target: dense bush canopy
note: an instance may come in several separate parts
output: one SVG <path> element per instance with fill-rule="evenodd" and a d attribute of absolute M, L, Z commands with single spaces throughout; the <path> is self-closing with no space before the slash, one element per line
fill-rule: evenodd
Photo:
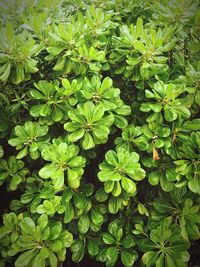
<path fill-rule="evenodd" d="M 57 267 L 60 262 L 68 261 L 81 262 L 84 256 L 92 258 L 109 267 L 120 265 L 128 267 L 136 265 L 151 267 L 187 267 L 190 259 L 189 249 L 192 242 L 200 239 L 200 153 L 200 121 L 199 117 L 200 97 L 200 63 L 199 59 L 200 13 L 198 0 L 164 0 L 160 1 L 140 0 L 96 0 L 92 1 L 42 0 L 38 1 L 20 0 L 1 0 L 0 19 L 0 185 L 7 193 L 10 208 L 2 213 L 2 224 L 0 228 L 0 266 L 4 266 L 11 261 L 16 267 Z M 17 192 L 16 198 L 11 197 L 13 191 Z"/>

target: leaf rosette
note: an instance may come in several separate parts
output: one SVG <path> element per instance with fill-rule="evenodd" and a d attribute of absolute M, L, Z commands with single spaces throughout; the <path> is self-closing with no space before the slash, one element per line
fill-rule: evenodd
<path fill-rule="evenodd" d="M 84 150 L 87 150 L 95 147 L 96 144 L 102 144 L 107 142 L 110 131 L 109 127 L 114 123 L 114 119 L 112 114 L 108 115 L 105 114 L 105 110 L 103 106 L 99 105 L 95 106 L 92 102 L 88 101 L 83 104 L 78 104 L 77 109 L 72 111 L 68 111 L 68 115 L 71 121 L 64 124 L 64 128 L 69 132 L 73 132 L 68 135 L 68 140 L 71 142 L 75 142 L 81 139 L 81 144 Z"/>
<path fill-rule="evenodd" d="M 83 169 L 85 165 L 86 161 L 83 157 L 78 155 L 79 149 L 75 144 L 59 143 L 61 144 L 52 144 L 47 147 L 42 151 L 42 156 L 44 160 L 52 162 L 52 163 L 46 165 L 39 171 L 39 175 L 44 179 L 51 178 L 53 182 L 54 188 L 59 191 L 64 186 L 65 176 L 66 176 L 69 186 L 73 188 L 78 188 L 80 184 L 80 179 L 84 171 Z"/>
<path fill-rule="evenodd" d="M 105 155 L 105 160 L 99 165 L 100 171 L 98 175 L 100 181 L 105 183 L 104 188 L 107 193 L 112 193 L 113 196 L 117 197 L 122 193 L 122 189 L 128 193 L 133 194 L 136 192 L 136 185 L 135 181 L 141 181 L 145 176 L 145 171 L 141 168 L 140 163 L 138 163 L 139 159 L 139 155 L 135 152 L 130 152 L 120 147 L 117 151 L 109 150 Z"/>

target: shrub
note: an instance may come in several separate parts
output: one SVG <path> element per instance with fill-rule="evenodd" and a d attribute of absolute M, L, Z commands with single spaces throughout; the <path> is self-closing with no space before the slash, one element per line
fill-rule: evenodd
<path fill-rule="evenodd" d="M 130 0 L 110 1 L 71 1 L 66 0 L 46 1 L 37 1 L 19 0 L 14 5 L 12 1 L 1 1 L 0 28 L 1 37 L 0 46 L 0 184 L 3 191 L 8 190 L 9 209 L 2 213 L 2 225 L 0 229 L 0 267 L 10 263 L 18 267 L 39 267 L 48 266 L 55 267 L 67 260 L 77 263 L 82 261 L 85 255 L 109 267 L 120 265 L 130 267 L 137 263 L 141 266 L 154 267 L 186 267 L 190 259 L 189 249 L 192 243 L 200 238 L 200 216 L 199 211 L 200 197 L 200 129 L 199 108 L 200 104 L 199 19 L 199 4 L 197 0 L 169 1 Z M 15 198 L 10 191 L 17 191 Z"/>

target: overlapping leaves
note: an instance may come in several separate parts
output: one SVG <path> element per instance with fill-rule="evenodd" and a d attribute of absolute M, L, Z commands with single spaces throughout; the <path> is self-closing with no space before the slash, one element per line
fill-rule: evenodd
<path fill-rule="evenodd" d="M 119 148 L 116 152 L 111 150 L 106 153 L 105 157 L 105 161 L 100 164 L 99 167 L 101 171 L 98 174 L 100 181 L 105 183 L 104 188 L 107 193 L 112 193 L 116 197 L 120 195 L 123 189 L 128 193 L 134 194 L 136 191 L 136 185 L 134 181 L 141 181 L 145 176 L 145 171 L 143 170 L 138 162 L 139 160 L 139 155 L 135 152 L 129 152 L 122 148 Z"/>
<path fill-rule="evenodd" d="M 72 121 L 65 124 L 64 127 L 68 132 L 73 132 L 68 135 L 68 140 L 71 142 L 75 142 L 81 139 L 81 144 L 83 149 L 87 150 L 93 148 L 97 144 L 106 143 L 110 131 L 109 127 L 113 124 L 114 118 L 112 114 L 108 115 L 105 114 L 105 108 L 101 105 L 95 106 L 92 102 L 88 101 L 83 104 L 78 104 L 77 109 L 72 111 L 69 111 L 68 115 Z"/>
<path fill-rule="evenodd" d="M 83 173 L 83 168 L 85 165 L 85 159 L 81 156 L 78 155 L 80 149 L 76 145 L 64 143 L 58 144 L 53 144 L 45 148 L 42 152 L 42 156 L 46 161 L 50 161 L 51 163 L 46 165 L 39 171 L 39 175 L 44 179 L 51 178 L 54 186 L 56 190 L 61 189 L 64 185 L 65 181 L 64 180 L 66 174 L 68 183 L 70 187 L 74 188 L 78 188 L 80 184 L 80 179 Z"/>
<path fill-rule="evenodd" d="M 200 132 L 199 107 L 200 103 L 199 76 L 199 12 L 196 0 L 170 1 L 113 1 L 80 0 L 74 1 L 38 1 L 32 2 L 19 0 L 16 4 L 9 0 L 2 2 L 1 6 L 5 13 L 0 15 L 0 31 L 2 36 L 0 44 L 0 79 L 2 83 L 0 95 L 0 138 L 0 182 L 3 192 L 6 184 L 8 190 L 20 189 L 21 197 L 11 200 L 9 208 L 14 212 L 3 215 L 3 225 L 0 229 L 0 266 L 15 261 L 15 266 L 33 267 L 56 266 L 70 256 L 73 262 L 80 262 L 86 255 L 94 258 L 109 267 L 119 263 L 127 266 L 140 265 L 161 267 L 186 266 L 189 259 L 188 248 L 199 239 L 199 202 L 200 186 L 199 179 L 200 167 L 199 148 Z M 68 246 L 71 252 L 66 254 Z"/>

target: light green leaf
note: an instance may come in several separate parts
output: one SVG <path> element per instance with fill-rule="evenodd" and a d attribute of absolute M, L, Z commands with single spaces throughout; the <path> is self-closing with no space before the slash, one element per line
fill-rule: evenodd
<path fill-rule="evenodd" d="M 82 214 L 80 218 L 79 219 L 78 224 L 78 228 L 80 232 L 80 233 L 84 234 L 87 233 L 88 229 L 89 230 L 90 223 L 89 218 L 87 214 Z"/>
<path fill-rule="evenodd" d="M 31 250 L 26 251 L 21 254 L 17 259 L 15 262 L 15 267 L 25 267 L 30 266 L 31 261 L 34 259 L 37 254 L 37 252 L 35 252 L 35 249 L 31 249 Z"/>
<path fill-rule="evenodd" d="M 70 134 L 68 137 L 69 142 L 75 142 L 82 138 L 85 132 L 84 129 L 79 129 L 81 130 L 78 130 Z"/>
<path fill-rule="evenodd" d="M 121 250 L 121 260 L 124 265 L 124 266 L 128 267 L 132 267 L 133 266 L 135 261 L 137 260 L 138 256 L 136 251 L 131 251 L 133 250 L 129 251 L 125 250 Z"/>
<path fill-rule="evenodd" d="M 106 255 L 109 261 L 109 262 L 114 263 L 117 261 L 118 256 L 118 252 L 116 247 L 111 247 L 106 250 Z"/>
<path fill-rule="evenodd" d="M 136 191 L 136 186 L 134 182 L 130 179 L 125 177 L 122 177 L 122 183 L 121 181 L 122 187 L 127 193 L 135 193 Z"/>
<path fill-rule="evenodd" d="M 94 141 L 91 135 L 91 134 L 86 132 L 84 136 L 83 142 L 82 143 L 83 149 L 87 150 L 93 148 L 95 145 Z"/>
<path fill-rule="evenodd" d="M 89 239 L 87 245 L 88 251 L 91 256 L 96 256 L 98 254 L 99 250 L 99 248 L 97 242 L 94 241 L 96 240 Z"/>

